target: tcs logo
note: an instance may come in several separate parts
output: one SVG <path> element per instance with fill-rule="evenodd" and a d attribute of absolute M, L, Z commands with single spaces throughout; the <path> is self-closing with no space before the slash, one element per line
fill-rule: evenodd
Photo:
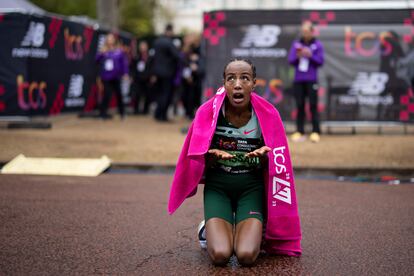
<path fill-rule="evenodd" d="M 263 26 L 255 25 L 248 25 L 246 33 L 240 45 L 242 47 L 246 48 L 254 46 L 255 47 L 271 47 L 277 44 L 279 35 L 280 35 L 281 31 L 280 27 L 276 25 L 261 25 Z"/>
<path fill-rule="evenodd" d="M 358 33 L 352 30 L 351 26 L 347 26 L 345 29 L 344 46 L 345 54 L 348 56 L 354 56 L 358 55 L 362 56 L 367 57 L 373 56 L 379 53 L 384 56 L 390 55 L 393 50 L 393 47 L 390 40 L 394 39 L 393 35 L 389 32 L 383 32 L 379 34 L 371 31 L 366 31 Z"/>
<path fill-rule="evenodd" d="M 22 75 L 17 75 L 17 89 L 18 103 L 19 107 L 23 110 L 31 110 L 45 109 L 47 102 L 47 96 L 45 90 L 47 86 L 45 81 L 37 82 L 25 82 Z"/>
<path fill-rule="evenodd" d="M 21 46 L 25 46 L 27 47 L 31 46 L 38 47 L 42 46 L 42 45 L 44 41 L 44 37 L 45 31 L 46 29 L 44 24 L 39 22 L 30 22 L 29 28 L 26 34 L 21 43 Z"/>
<path fill-rule="evenodd" d="M 72 60 L 80 60 L 83 58 L 84 54 L 84 50 L 82 46 L 82 42 L 83 40 L 82 36 L 70 34 L 69 29 L 65 28 L 64 32 L 65 50 L 65 54 L 67 59 Z"/>

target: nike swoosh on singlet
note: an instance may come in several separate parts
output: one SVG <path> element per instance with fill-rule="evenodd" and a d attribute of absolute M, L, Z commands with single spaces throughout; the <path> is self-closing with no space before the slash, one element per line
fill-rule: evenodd
<path fill-rule="evenodd" d="M 256 130 L 256 128 L 253 129 L 248 131 L 246 130 L 244 130 L 244 135 L 247 135 Z"/>
<path fill-rule="evenodd" d="M 259 212 L 254 211 L 250 211 L 249 214 L 250 215 L 261 215 L 261 213 Z"/>

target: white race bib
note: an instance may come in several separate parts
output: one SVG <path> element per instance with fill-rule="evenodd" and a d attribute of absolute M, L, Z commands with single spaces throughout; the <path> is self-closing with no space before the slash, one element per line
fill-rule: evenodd
<path fill-rule="evenodd" d="M 307 72 L 309 68 L 309 59 L 307 58 L 302 58 L 304 57 L 300 58 L 299 63 L 298 70 L 302 72 Z"/>
<path fill-rule="evenodd" d="M 112 71 L 114 68 L 114 63 L 112 59 L 106 59 L 104 65 L 105 71 Z"/>
<path fill-rule="evenodd" d="M 145 62 L 143 61 L 139 61 L 137 65 L 137 68 L 138 72 L 143 72 L 145 69 Z"/>
<path fill-rule="evenodd" d="M 183 77 L 187 79 L 188 78 L 190 78 L 192 73 L 190 68 L 189 67 L 185 67 L 183 70 Z"/>

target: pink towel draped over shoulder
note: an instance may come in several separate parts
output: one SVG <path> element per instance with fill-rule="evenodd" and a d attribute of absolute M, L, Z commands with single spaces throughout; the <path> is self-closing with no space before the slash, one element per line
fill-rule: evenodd
<path fill-rule="evenodd" d="M 279 114 L 275 107 L 257 94 L 252 91 L 251 102 L 261 128 L 265 145 L 272 149 L 268 154 L 268 166 L 265 170 L 264 175 L 266 205 L 265 230 L 263 248 L 267 253 L 297 256 L 301 255 L 301 233 L 293 171 L 285 131 Z M 200 107 L 190 127 L 177 163 L 176 169 L 171 188 L 168 209 L 170 215 L 182 204 L 185 199 L 195 194 L 198 186 L 203 176 L 205 167 L 205 155 L 209 148 L 214 134 L 220 109 L 226 96 L 225 88 L 221 87 L 214 96 Z"/>

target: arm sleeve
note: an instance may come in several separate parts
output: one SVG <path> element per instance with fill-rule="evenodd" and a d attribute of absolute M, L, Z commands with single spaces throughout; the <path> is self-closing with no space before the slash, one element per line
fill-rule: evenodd
<path fill-rule="evenodd" d="M 292 65 L 296 65 L 298 62 L 298 58 L 296 54 L 296 43 L 294 42 L 291 47 L 289 53 L 288 58 L 288 62 Z"/>
<path fill-rule="evenodd" d="M 182 61 L 182 60 L 181 56 L 177 48 L 171 43 L 169 49 L 170 52 L 173 56 L 177 63 Z"/>
<path fill-rule="evenodd" d="M 315 51 L 313 51 L 311 58 L 310 56 L 310 61 L 316 65 L 316 66 L 320 66 L 323 65 L 324 61 L 324 51 L 323 47 L 321 43 L 318 43 Z"/>

